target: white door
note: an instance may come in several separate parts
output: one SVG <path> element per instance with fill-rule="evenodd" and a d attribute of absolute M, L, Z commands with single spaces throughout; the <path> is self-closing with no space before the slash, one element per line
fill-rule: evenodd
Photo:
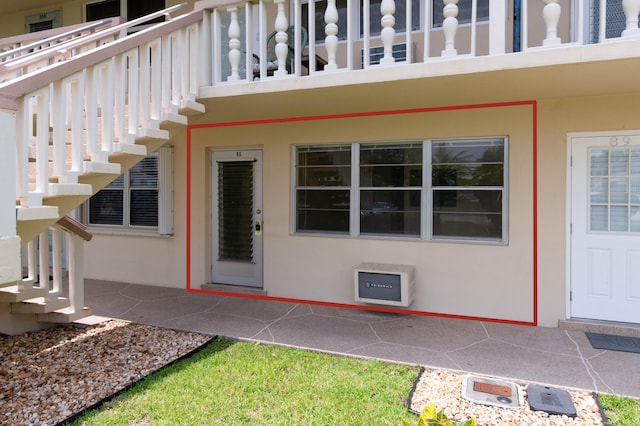
<path fill-rule="evenodd" d="M 211 278 L 213 283 L 238 285 L 262 288 L 262 156 L 262 150 L 250 150 L 216 151 L 212 152 L 212 257 Z"/>
<path fill-rule="evenodd" d="M 635 323 L 640 323 L 640 132 L 609 136 L 573 137 L 571 141 L 572 158 L 571 187 L 571 317 Z"/>

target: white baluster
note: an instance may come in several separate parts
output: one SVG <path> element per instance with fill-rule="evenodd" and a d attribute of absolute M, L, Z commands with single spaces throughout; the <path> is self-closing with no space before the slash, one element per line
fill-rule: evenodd
<path fill-rule="evenodd" d="M 458 0 L 443 0 L 444 5 L 443 12 L 444 20 L 442 25 L 445 39 L 445 49 L 441 51 L 443 57 L 457 56 L 457 51 L 455 48 L 455 37 L 458 27 L 458 22 L 457 18 L 458 14 L 458 8 L 457 4 Z"/>
<path fill-rule="evenodd" d="M 640 36 L 640 30 L 638 27 L 638 16 L 640 12 L 640 0 L 622 0 L 622 5 L 626 18 L 626 29 L 622 33 L 622 37 L 636 37 Z"/>
<path fill-rule="evenodd" d="M 382 0 L 380 8 L 382 17 L 381 18 L 381 24 L 382 28 L 381 33 L 381 38 L 384 48 L 384 54 L 379 63 L 383 65 L 393 64 L 395 60 L 392 54 L 393 43 L 395 38 L 395 28 L 394 30 L 395 20 L 394 14 L 395 12 L 395 0 Z"/>
<path fill-rule="evenodd" d="M 40 289 L 47 289 L 47 295 L 50 289 L 49 287 L 50 283 L 49 278 L 49 245 L 48 230 L 46 230 L 39 234 L 38 241 L 39 274 L 39 281 L 38 279 Z"/>
<path fill-rule="evenodd" d="M 561 44 L 561 40 L 557 35 L 557 28 L 561 13 L 561 8 L 557 0 L 544 0 L 545 4 L 546 4 L 543 9 L 543 16 L 546 26 L 546 37 L 543 42 L 543 46 L 555 46 Z"/>
<path fill-rule="evenodd" d="M 325 46 L 327 53 L 328 62 L 324 67 L 325 70 L 336 70 L 337 68 L 336 56 L 338 43 L 338 27 L 337 23 L 339 19 L 338 11 L 336 5 L 336 0 L 327 0 L 327 7 L 324 14 L 325 26 Z"/>
<path fill-rule="evenodd" d="M 287 36 L 288 23 L 285 11 L 285 0 L 275 0 L 274 2 L 277 6 L 278 10 L 275 22 L 275 29 L 277 32 L 275 36 L 276 45 L 275 48 L 275 52 L 278 62 L 278 69 L 274 72 L 274 76 L 282 76 L 287 75 L 286 62 L 288 54 L 288 34 Z"/>
<path fill-rule="evenodd" d="M 52 256 L 52 275 L 53 277 L 52 286 L 48 294 L 48 300 L 57 300 L 60 295 L 62 287 L 62 241 L 63 237 L 61 229 L 56 226 L 50 228 L 52 236 L 52 246 L 51 250 Z"/>
<path fill-rule="evenodd" d="M 83 267 L 84 263 L 84 240 L 76 234 L 69 234 L 68 243 L 68 278 L 69 284 L 68 289 L 70 302 L 74 312 L 81 312 L 84 307 L 84 271 Z"/>
<path fill-rule="evenodd" d="M 230 14 L 230 22 L 228 31 L 229 43 L 229 60 L 231 67 L 231 74 L 227 79 L 227 81 L 237 81 L 240 79 L 239 72 L 239 67 L 242 56 L 240 50 L 241 44 L 240 40 L 241 32 L 238 20 L 238 7 L 234 6 L 226 9 Z"/>

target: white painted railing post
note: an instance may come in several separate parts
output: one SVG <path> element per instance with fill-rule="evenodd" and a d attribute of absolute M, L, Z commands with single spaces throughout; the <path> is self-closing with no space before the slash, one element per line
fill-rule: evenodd
<path fill-rule="evenodd" d="M 382 0 L 380 7 L 382 17 L 381 18 L 381 40 L 383 44 L 384 52 L 383 56 L 380 60 L 380 65 L 389 65 L 395 62 L 392 49 L 395 38 L 395 31 L 394 27 L 395 23 L 395 19 L 394 15 L 396 9 L 394 0 Z"/>
<path fill-rule="evenodd" d="M 240 80 L 239 71 L 239 67 L 242 55 L 240 51 L 241 44 L 240 39 L 241 34 L 240 27 L 238 20 L 238 6 L 233 6 L 226 9 L 230 16 L 230 22 L 228 30 L 229 44 L 228 42 L 229 50 L 228 59 L 231 66 L 231 75 L 226 79 L 229 81 L 236 81 Z"/>
<path fill-rule="evenodd" d="M 39 289 L 46 289 L 47 295 L 45 297 L 49 301 L 48 294 L 50 290 L 50 283 L 49 278 L 50 274 L 49 259 L 49 252 L 48 245 L 49 247 L 48 229 L 43 232 L 39 234 L 38 241 L 38 262 L 39 270 L 38 277 Z"/>
<path fill-rule="evenodd" d="M 20 238 L 17 234 L 16 227 L 16 154 L 16 127 L 17 123 L 15 111 L 0 109 L 0 127 L 4 133 L 0 141 L 2 148 L 2 155 L 0 155 L 0 193 L 0 260 L 0 283 L 19 282 L 22 275 L 21 271 L 20 250 Z"/>
<path fill-rule="evenodd" d="M 285 0 L 274 0 L 274 3 L 277 4 L 277 14 L 275 22 L 275 29 L 277 32 L 275 36 L 276 45 L 275 48 L 275 52 L 278 62 L 278 69 L 274 72 L 274 76 L 282 76 L 287 75 L 286 62 L 288 54 L 288 37 L 287 33 L 288 25 L 288 21 L 285 12 Z"/>
<path fill-rule="evenodd" d="M 84 308 L 84 240 L 79 236 L 69 232 L 68 237 L 68 260 L 67 264 L 68 270 L 68 296 L 74 313 L 81 312 Z"/>
<path fill-rule="evenodd" d="M 546 37 L 543 41 L 543 46 L 556 46 L 561 44 L 561 39 L 557 35 L 557 29 L 561 13 L 561 8 L 557 0 L 544 0 L 546 4 L 543 9 L 543 16 L 546 26 Z"/>
<path fill-rule="evenodd" d="M 489 32 L 489 55 L 498 55 L 503 54 L 507 51 L 505 45 L 506 39 L 506 27 L 505 23 L 507 20 L 506 16 L 507 8 L 504 0 L 489 0 L 489 20 L 490 25 Z"/>
<path fill-rule="evenodd" d="M 327 0 L 327 7 L 324 14 L 325 26 L 325 46 L 327 53 L 327 63 L 324 67 L 325 70 L 336 70 L 337 68 L 336 56 L 338 43 L 338 39 L 337 35 L 339 30 L 337 23 L 339 19 L 339 14 L 336 5 L 336 0 Z"/>
<path fill-rule="evenodd" d="M 52 263 L 51 267 L 52 271 L 52 285 L 50 290 L 48 293 L 48 300 L 56 300 L 60 296 L 62 287 L 62 244 L 63 234 L 60 228 L 56 226 L 50 227 L 52 239 L 51 251 L 52 257 Z"/>
<path fill-rule="evenodd" d="M 442 26 L 445 39 L 445 49 L 441 51 L 443 57 L 457 56 L 457 51 L 455 48 L 455 37 L 458 27 L 458 22 L 457 18 L 458 14 L 458 8 L 457 4 L 458 0 L 443 0 L 444 5 L 443 12 L 444 20 Z"/>
<path fill-rule="evenodd" d="M 638 16 L 640 13 L 640 0 L 622 0 L 622 4 L 623 10 L 625 14 L 626 20 L 626 28 L 622 33 L 622 37 L 628 38 L 629 37 L 636 37 L 640 36 L 640 29 L 638 26 Z"/>

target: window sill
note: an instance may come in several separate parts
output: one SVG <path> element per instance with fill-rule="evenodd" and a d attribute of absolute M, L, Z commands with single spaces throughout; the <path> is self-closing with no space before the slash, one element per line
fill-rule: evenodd
<path fill-rule="evenodd" d="M 169 238 L 173 237 L 173 234 L 168 234 L 164 235 L 158 234 L 158 229 L 145 229 L 131 228 L 109 227 L 94 227 L 88 227 L 88 232 L 94 235 L 107 235 L 111 236 L 134 237 L 144 237 L 165 238 Z"/>

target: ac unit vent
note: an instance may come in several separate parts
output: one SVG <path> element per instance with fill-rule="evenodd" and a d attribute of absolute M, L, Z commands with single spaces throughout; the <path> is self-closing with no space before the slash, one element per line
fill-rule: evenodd
<path fill-rule="evenodd" d="M 359 302 L 394 306 L 407 307 L 412 303 L 415 284 L 414 277 L 414 267 L 409 265 L 379 264 L 381 263 L 361 263 L 354 271 L 354 280 L 355 300 Z"/>
<path fill-rule="evenodd" d="M 397 43 L 392 46 L 392 55 L 396 62 L 402 62 L 407 61 L 407 43 Z M 379 64 L 384 55 L 384 46 L 378 46 L 374 47 L 369 47 L 369 65 L 375 65 Z M 361 49 L 361 65 L 364 69 L 364 49 Z M 413 58 L 410 58 L 409 63 L 413 62 Z"/>

